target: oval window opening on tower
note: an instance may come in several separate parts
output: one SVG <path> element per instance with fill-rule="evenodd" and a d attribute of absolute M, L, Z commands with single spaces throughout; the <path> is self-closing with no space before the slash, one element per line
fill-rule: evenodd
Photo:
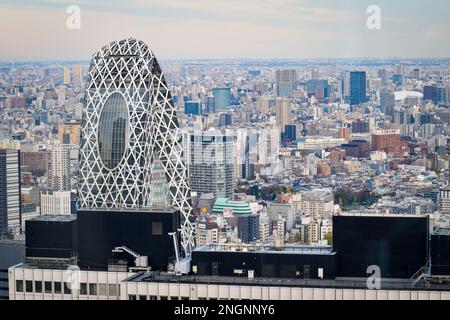
<path fill-rule="evenodd" d="M 129 123 L 129 114 L 127 105 L 124 96 L 118 92 L 114 92 L 109 96 L 102 109 L 98 129 L 98 146 L 101 159 L 105 167 L 109 169 L 113 169 L 117 167 L 123 158 L 128 143 Z"/>

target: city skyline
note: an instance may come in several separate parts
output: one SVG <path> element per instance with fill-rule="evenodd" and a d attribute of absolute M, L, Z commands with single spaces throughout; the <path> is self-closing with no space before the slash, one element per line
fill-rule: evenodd
<path fill-rule="evenodd" d="M 118 38 L 135 37 L 149 42 L 161 59 L 280 59 L 377 58 L 381 59 L 394 57 L 413 58 L 450 58 L 450 43 L 444 40 L 450 38 L 450 22 L 437 13 L 448 11 L 450 4 L 446 1 L 433 1 L 433 10 L 427 10 L 427 4 L 422 1 L 402 1 L 392 2 L 349 1 L 337 3 L 329 1 L 292 1 L 288 0 L 246 1 L 198 1 L 187 4 L 182 1 L 134 1 L 125 5 L 118 1 L 76 1 L 1 1 L 0 6 L 0 27 L 7 31 L 20 20 L 20 25 L 5 35 L 5 45 L 0 55 L 1 61 L 89 60 L 93 53 L 91 49 Z M 381 30 L 369 30 L 366 24 L 369 17 L 367 7 L 377 5 L 381 10 Z M 71 14 L 65 11 L 71 5 L 77 5 L 80 10 L 80 29 L 68 30 L 66 23 Z"/>

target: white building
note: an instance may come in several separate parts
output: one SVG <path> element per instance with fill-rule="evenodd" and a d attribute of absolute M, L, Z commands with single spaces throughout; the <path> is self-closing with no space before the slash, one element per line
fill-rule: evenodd
<path fill-rule="evenodd" d="M 47 174 L 48 186 L 58 190 L 70 190 L 70 152 L 71 146 L 67 144 L 50 144 L 48 147 L 48 155 Z"/>
<path fill-rule="evenodd" d="M 71 214 L 71 191 L 46 191 L 41 193 L 41 214 L 44 215 L 50 214 L 51 215 L 67 215 Z"/>

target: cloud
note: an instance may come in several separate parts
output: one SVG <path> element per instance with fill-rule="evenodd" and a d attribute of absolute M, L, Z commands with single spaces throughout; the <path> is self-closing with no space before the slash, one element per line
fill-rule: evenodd
<path fill-rule="evenodd" d="M 433 56 L 450 56 L 450 43 L 446 41 L 435 41 L 440 37 L 449 37 L 447 32 L 450 22 L 446 21 L 439 26 L 427 23 L 429 18 L 420 20 L 411 20 L 411 13 L 401 15 L 401 11 L 387 10 L 387 5 L 383 6 L 382 31 L 370 32 L 366 27 L 366 12 L 363 1 L 355 5 L 340 5 L 335 1 L 319 0 L 315 1 L 305 0 L 164 0 L 94 1 L 80 0 L 29 0 L 15 1 L 9 0 L 0 5 L 0 29 L 12 31 L 3 33 L 2 40 L 4 44 L 0 53 L 0 60 L 61 59 L 89 59 L 93 52 L 110 41 L 133 36 L 148 42 L 160 58 L 313 58 L 340 57 Z M 76 3 L 81 7 L 82 29 L 78 31 L 71 31 L 66 28 L 66 6 Z M 412 35 L 417 42 L 413 52 L 410 48 Z M 419 29 L 426 24 L 428 29 Z"/>

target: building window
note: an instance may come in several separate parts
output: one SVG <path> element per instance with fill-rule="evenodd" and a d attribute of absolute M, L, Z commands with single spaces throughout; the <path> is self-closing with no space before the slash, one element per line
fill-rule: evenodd
<path fill-rule="evenodd" d="M 189 300 L 189 297 L 181 297 L 181 300 Z"/>
<path fill-rule="evenodd" d="M 83 295 L 87 295 L 87 284 L 85 283 L 80 283 L 80 294 Z"/>
<path fill-rule="evenodd" d="M 109 296 L 118 296 L 118 289 L 117 291 L 118 285 L 114 284 L 109 284 Z"/>
<path fill-rule="evenodd" d="M 157 296 L 154 295 L 150 295 L 149 299 L 152 300 L 157 300 Z"/>
<path fill-rule="evenodd" d="M 163 233 L 162 223 L 160 222 L 152 222 L 152 235 L 162 235 Z"/>
<path fill-rule="evenodd" d="M 35 284 L 35 292 L 38 293 L 42 293 L 42 281 L 36 281 Z"/>
<path fill-rule="evenodd" d="M 179 300 L 179 298 L 175 296 L 173 296 L 169 298 L 171 299 L 169 300 Z"/>
<path fill-rule="evenodd" d="M 160 296 L 160 300 L 167 300 L 167 296 Z"/>
<path fill-rule="evenodd" d="M 99 284 L 98 287 L 99 291 L 99 295 L 102 296 L 106 296 L 107 294 L 107 288 L 106 284 Z"/>
<path fill-rule="evenodd" d="M 61 282 L 55 282 L 54 284 L 54 288 L 55 294 L 61 294 Z"/>
<path fill-rule="evenodd" d="M 45 293 L 49 293 L 49 294 L 53 293 L 52 286 L 52 282 L 48 281 L 45 281 L 44 285 L 45 289 Z"/>
<path fill-rule="evenodd" d="M 26 281 L 25 282 L 25 289 L 27 293 L 32 293 L 33 291 L 33 282 L 28 280 Z"/>
<path fill-rule="evenodd" d="M 147 296 L 143 295 L 140 295 L 139 298 L 139 300 L 147 300 Z"/>
<path fill-rule="evenodd" d="M 16 292 L 23 292 L 23 280 L 16 280 Z"/>
<path fill-rule="evenodd" d="M 69 285 L 68 283 L 64 283 L 64 294 L 70 295 L 72 290 L 71 289 L 70 287 L 69 289 Z"/>
<path fill-rule="evenodd" d="M 90 283 L 89 286 L 89 295 L 97 295 L 97 284 L 93 283 Z"/>
<path fill-rule="evenodd" d="M 129 295 L 129 300 L 136 300 L 136 295 Z"/>

